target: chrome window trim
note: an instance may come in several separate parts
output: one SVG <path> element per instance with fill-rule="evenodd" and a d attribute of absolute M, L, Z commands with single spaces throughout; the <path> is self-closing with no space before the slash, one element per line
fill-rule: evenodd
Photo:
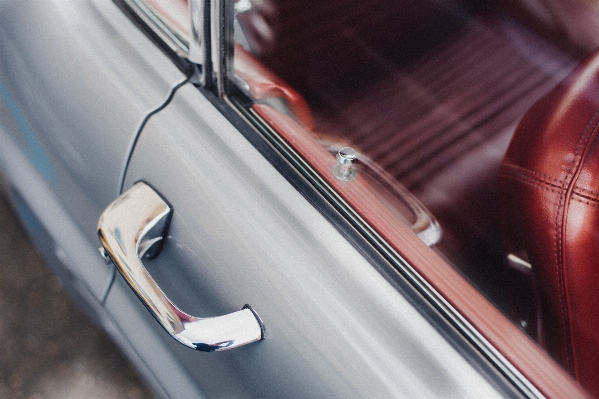
<path fill-rule="evenodd" d="M 123 0 L 135 14 L 147 24 L 153 31 L 174 53 L 183 58 L 187 58 L 189 53 L 189 41 L 171 29 L 166 22 L 149 7 L 145 4 L 144 0 Z"/>
<path fill-rule="evenodd" d="M 191 82 L 200 86 L 210 87 L 212 85 L 211 58 L 209 54 L 211 50 L 210 33 L 209 15 L 210 11 L 208 0 L 188 0 L 189 18 L 189 37 L 174 27 L 146 4 L 146 0 L 113 0 L 133 22 L 137 24 L 146 34 L 152 40 L 170 57 L 184 74 L 189 77 Z"/>
<path fill-rule="evenodd" d="M 538 388 L 533 384 L 506 358 L 453 306 L 430 284 L 361 217 L 355 211 L 288 143 L 257 114 L 232 96 L 228 96 L 235 81 L 232 70 L 233 48 L 233 0 L 213 0 L 211 9 L 212 61 L 214 67 L 216 83 L 216 94 L 256 132 L 278 151 L 350 224 L 354 228 L 386 259 L 390 262 L 397 271 L 440 312 L 450 324 L 458 330 L 465 339 L 469 342 L 505 377 L 524 395 L 531 398 L 545 398 Z M 224 25 L 218 25 L 219 20 Z"/>
<path fill-rule="evenodd" d="M 201 70 L 198 69 L 198 82 L 201 86 L 206 84 L 206 74 L 209 74 L 208 61 L 208 52 L 210 48 L 210 43 L 206 40 L 211 36 L 206 29 L 207 13 L 208 11 L 206 7 L 208 0 L 189 0 L 190 26 L 190 38 L 188 46 L 188 53 L 187 58 L 193 64 L 202 66 Z"/>
<path fill-rule="evenodd" d="M 232 27 L 226 18 L 229 8 L 226 0 L 210 0 L 210 32 L 211 52 L 210 54 L 212 66 L 214 89 L 215 94 L 220 98 L 225 98 L 225 77 L 231 73 L 229 71 L 225 71 L 225 67 L 231 66 L 232 54 Z"/>

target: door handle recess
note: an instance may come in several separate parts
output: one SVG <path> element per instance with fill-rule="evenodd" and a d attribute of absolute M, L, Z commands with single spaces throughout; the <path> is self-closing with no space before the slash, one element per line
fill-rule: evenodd
<path fill-rule="evenodd" d="M 98 223 L 98 232 L 105 254 L 108 255 L 129 285 L 153 316 L 171 336 L 184 345 L 197 350 L 210 352 L 230 349 L 261 340 L 265 336 L 262 321 L 248 304 L 242 310 L 222 316 L 206 318 L 194 317 L 182 311 L 169 300 L 146 270 L 141 261 L 144 256 L 150 258 L 157 256 L 165 239 L 173 209 L 165 200 L 148 185 L 142 182 L 138 182 L 110 204 L 102 214 Z"/>

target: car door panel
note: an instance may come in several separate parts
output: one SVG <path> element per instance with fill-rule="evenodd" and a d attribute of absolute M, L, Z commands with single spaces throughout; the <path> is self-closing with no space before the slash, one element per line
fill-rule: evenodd
<path fill-rule="evenodd" d="M 41 252 L 60 253 L 63 265 L 82 280 L 96 299 L 104 297 L 114 269 L 97 259 L 95 226 L 100 213 L 119 191 L 124 166 L 140 123 L 149 112 L 164 102 L 171 88 L 185 77 L 172 63 L 111 1 L 60 1 L 22 2 L 0 0 L 0 76 L 0 127 L 6 174 L 10 172 L 12 188 L 28 205 L 55 242 Z"/>
<path fill-rule="evenodd" d="M 104 307 L 111 316 L 111 320 L 115 321 L 113 334 L 121 338 L 120 345 L 125 348 L 127 352 L 133 354 L 133 358 L 147 381 L 152 385 L 154 393 L 159 397 L 170 398 L 201 398 L 206 397 L 173 352 L 171 341 L 178 346 L 182 346 L 173 340 L 162 328 L 156 328 L 157 322 L 143 306 L 121 277 L 117 276 L 104 303 Z"/>
<path fill-rule="evenodd" d="M 169 105 L 148 121 L 134 150 L 124 185 L 125 190 L 138 181 L 148 182 L 175 208 L 167 240 L 159 257 L 143 261 L 151 275 L 174 303 L 187 313 L 207 317 L 229 313 L 250 304 L 263 320 L 266 328 L 265 340 L 225 352 L 201 353 L 183 347 L 162 331 L 163 340 L 204 393 L 211 397 L 383 397 L 496 396 L 497 392 L 382 275 L 347 241 L 345 237 L 284 178 L 225 118 L 193 85 L 186 85 L 178 91 Z M 141 353 L 151 351 L 144 340 L 135 338 L 137 330 L 129 326 L 130 313 L 122 311 L 121 301 L 138 301 L 133 293 L 123 289 L 124 283 L 120 276 L 107 297 L 106 307 L 136 350 Z M 143 304 L 137 303 L 132 306 L 142 319 L 152 320 Z M 162 330 L 154 320 L 151 329 Z"/>

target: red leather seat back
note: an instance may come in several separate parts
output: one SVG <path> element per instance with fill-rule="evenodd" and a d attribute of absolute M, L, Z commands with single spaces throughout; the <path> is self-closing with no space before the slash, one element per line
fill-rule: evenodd
<path fill-rule="evenodd" d="M 532 274 L 538 289 L 541 307 L 540 320 L 548 351 L 588 389 L 595 395 L 599 395 L 599 54 L 589 59 L 567 79 L 530 109 L 518 126 L 501 167 L 499 177 L 504 236 L 508 252 L 527 257 L 532 266 Z"/>

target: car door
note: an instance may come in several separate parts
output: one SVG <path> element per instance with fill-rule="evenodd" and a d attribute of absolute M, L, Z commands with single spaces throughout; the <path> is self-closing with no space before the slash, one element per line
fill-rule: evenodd
<path fill-rule="evenodd" d="M 159 392 L 169 397 L 487 397 L 516 394 L 515 389 L 464 340 L 454 333 L 445 320 L 387 262 L 308 181 L 233 108 L 221 91 L 227 84 L 221 75 L 219 48 L 227 42 L 219 33 L 227 30 L 217 15 L 227 15 L 233 4 L 191 2 L 209 18 L 195 18 L 212 25 L 191 30 L 204 33 L 195 44 L 205 52 L 195 75 L 175 92 L 170 102 L 147 120 L 136 143 L 123 184 L 123 194 L 104 212 L 99 226 L 103 244 L 124 275 L 117 275 L 104 304 L 129 346 L 142 360 Z M 181 346 L 179 330 L 172 331 L 151 299 L 157 293 L 184 323 L 191 317 L 210 318 L 230 314 L 249 305 L 264 332 L 245 345 L 221 352 L 222 346 L 207 347 L 211 354 Z M 150 226 L 141 226 L 131 253 L 144 261 L 139 273 L 122 261 L 126 231 L 138 231 L 129 218 L 113 212 L 128 201 L 141 221 L 152 219 L 134 200 L 143 185 L 139 204 L 157 198 L 173 212 L 161 237 L 162 249 L 152 260 L 143 256 L 143 234 Z M 168 21 L 172 16 L 152 2 L 141 2 Z M 115 221 L 109 229 L 107 219 Z M 215 322 L 218 328 L 230 328 Z"/>
<path fill-rule="evenodd" d="M 377 178 L 377 170 L 351 169 L 352 151 L 339 152 L 337 159 L 302 131 L 314 122 L 303 97 L 253 57 L 267 46 L 271 32 L 273 12 L 270 2 L 119 0 L 20 2 L 0 1 L 0 161 L 17 209 L 46 257 L 66 283 L 80 295 L 161 397 L 399 397 L 527 395 L 577 389 L 480 295 L 425 246 L 439 239 L 433 218 L 402 189 L 397 190 L 410 216 L 396 225 L 398 214 L 380 207 L 381 194 L 364 188 L 365 175 Z M 141 204 L 153 201 L 165 210 L 163 231 L 127 255 L 143 257 L 140 280 L 117 259 L 114 246 L 97 253 L 96 223 L 135 196 L 136 187 L 144 187 Z M 187 340 L 168 323 L 185 325 L 200 319 L 186 313 L 203 318 L 216 327 L 213 340 Z M 120 240 L 118 232 L 131 231 L 130 215 L 144 222 L 148 216 L 135 206 L 126 217 L 116 218 L 114 238 Z M 250 320 L 249 326 L 220 322 L 237 313 Z M 148 298 L 169 305 L 166 319 Z M 377 235 L 381 227 L 392 226 L 392 235 Z M 191 350 L 175 340 L 167 331 L 189 346 L 215 353 Z M 110 256 L 119 266 L 125 280 L 108 262 Z M 159 233 L 143 224 L 140 233 Z M 249 336 L 227 335 L 230 329 Z M 140 284 L 150 288 L 151 294 L 138 289 Z M 398 205 L 389 195 L 382 199 Z"/>
<path fill-rule="evenodd" d="M 381 272 L 374 266 L 230 124 L 196 87 L 189 85 L 178 90 L 172 103 L 148 122 L 135 149 L 125 182 L 125 190 L 138 181 L 146 182 L 170 203 L 174 211 L 164 248 L 155 260 L 144 260 L 144 265 L 166 295 L 183 311 L 201 317 L 212 317 L 234 312 L 249 304 L 263 321 L 265 328 L 264 340 L 224 352 L 204 353 L 186 348 L 167 335 L 121 278 L 117 277 L 105 304 L 134 347 L 145 357 L 159 378 L 172 379 L 173 370 L 163 370 L 161 351 L 171 351 L 180 362 L 180 372 L 189 377 L 207 397 L 381 397 L 496 396 L 498 392 L 479 370 L 467 361 Z M 176 383 L 167 393 L 172 397 L 191 397 Z M 148 335 L 157 342 L 149 346 Z"/>

